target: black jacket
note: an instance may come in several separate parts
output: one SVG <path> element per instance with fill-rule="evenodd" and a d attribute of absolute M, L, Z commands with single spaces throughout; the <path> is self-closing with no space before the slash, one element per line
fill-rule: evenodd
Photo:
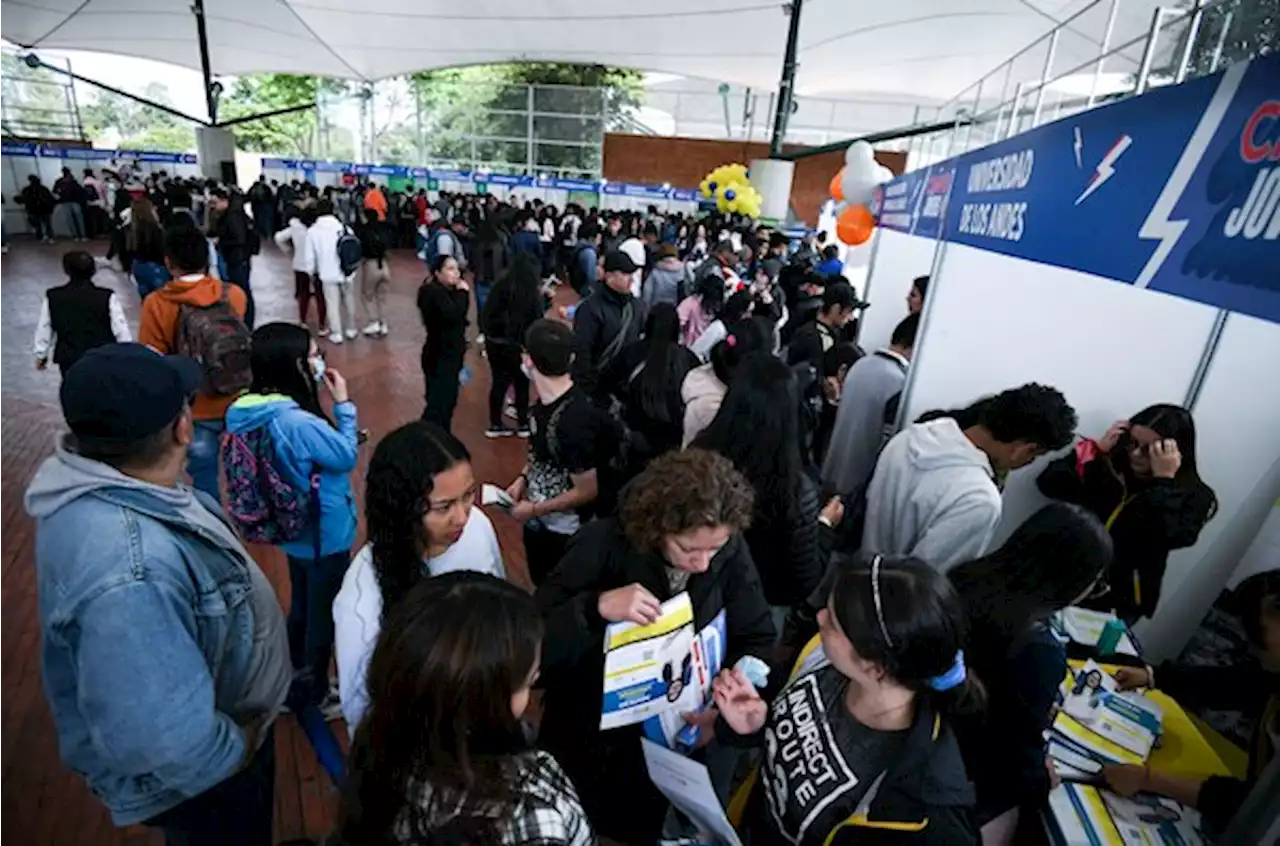
<path fill-rule="evenodd" d="M 981 842 L 973 814 L 975 796 L 950 721 L 933 709 L 925 695 L 917 699 L 917 712 L 899 754 L 875 786 L 864 814 L 851 807 L 832 831 L 817 833 L 819 839 L 805 838 L 803 846 L 811 842 L 836 846 L 966 846 Z M 751 814 L 751 844 L 788 845 L 759 804 L 764 787 L 757 783 L 751 805 L 760 813 Z M 767 729 L 747 737 L 735 735 L 722 718 L 716 722 L 716 736 L 729 745 L 764 745 Z"/>
<path fill-rule="evenodd" d="M 379 226 L 365 226 L 360 229 L 359 238 L 361 243 L 362 257 L 367 260 L 375 261 L 378 267 L 382 266 L 387 254 L 387 247 Z"/>
<path fill-rule="evenodd" d="M 825 573 L 829 547 L 822 542 L 822 526 L 818 521 L 821 506 L 817 484 L 802 472 L 794 506 L 773 522 L 766 519 L 758 507 L 753 524 L 744 534 L 762 579 L 766 596 L 770 604 L 776 606 L 792 606 L 800 604 L 819 586 Z"/>
<path fill-rule="evenodd" d="M 574 359 L 571 368 L 574 383 L 598 400 L 607 390 L 601 379 L 603 373 L 624 348 L 640 338 L 644 321 L 643 305 L 628 293 L 621 294 L 601 284 L 580 304 L 574 316 Z M 614 345 L 617 351 L 605 361 L 605 355 L 621 332 L 621 345 Z M 624 317 L 629 308 L 630 319 Z"/>
<path fill-rule="evenodd" d="M 1082 476 L 1076 472 L 1077 454 L 1073 451 L 1049 464 L 1037 479 L 1038 488 L 1048 497 L 1085 506 L 1108 525 L 1115 550 L 1109 578 L 1110 591 L 1100 600 L 1125 621 L 1153 615 L 1158 604 L 1169 551 L 1194 545 L 1213 508 L 1212 496 L 1203 488 L 1184 485 L 1175 480 L 1157 478 L 1135 481 L 1114 469 L 1108 457 L 1103 455 L 1085 463 Z"/>
<path fill-rule="evenodd" d="M 422 354 L 423 370 L 433 370 L 441 364 L 460 367 L 466 350 L 467 313 L 469 305 L 469 295 L 467 291 L 457 288 L 449 288 L 431 280 L 420 285 L 417 302 L 426 333 Z"/>
<path fill-rule="evenodd" d="M 1038 807 L 1051 789 L 1045 763 L 1045 742 L 1042 735 L 1052 721 L 1051 711 L 1067 667 L 1066 651 L 1046 627 L 1041 627 L 1017 643 L 987 635 L 976 623 L 966 648 L 966 661 L 984 684 L 989 698 L 986 712 L 956 718 L 954 724 L 966 765 L 977 792 L 977 821 L 980 826 L 1014 807 Z"/>
<path fill-rule="evenodd" d="M 24 206 L 29 214 L 47 214 L 52 212 L 55 205 L 55 199 L 50 189 L 42 184 L 33 185 L 28 183 L 18 195 L 17 201 Z"/>
<path fill-rule="evenodd" d="M 512 280 L 508 278 L 496 283 L 490 292 L 482 312 L 479 316 L 480 326 L 485 335 L 486 343 L 494 341 L 511 343 L 523 347 L 525 333 L 531 324 L 543 317 L 543 301 L 541 295 L 531 298 L 527 307 L 517 311 L 513 309 L 511 300 Z"/>
<path fill-rule="evenodd" d="M 638 432 L 643 439 L 649 458 L 680 448 L 683 435 L 683 419 L 685 404 L 681 395 L 681 386 L 689 371 L 700 364 L 696 355 L 686 347 L 678 346 L 672 353 L 676 360 L 672 373 L 674 378 L 666 388 L 665 421 L 647 413 L 643 406 L 638 386 L 642 377 L 648 351 L 648 344 L 641 339 L 623 349 L 604 377 L 605 382 L 623 407 L 623 420 L 633 432 Z"/>
<path fill-rule="evenodd" d="M 228 265 L 248 262 L 255 252 L 256 234 L 251 234 L 252 228 L 243 208 L 233 201 L 218 219 L 215 231 L 218 241 L 218 250 Z"/>
<path fill-rule="evenodd" d="M 546 694 L 539 743 L 556 755 L 578 788 L 599 835 L 617 837 L 621 834 L 657 833 L 666 804 L 647 776 L 639 741 L 640 725 L 599 732 L 603 685 L 605 622 L 596 610 L 600 593 L 639 582 L 662 601 L 671 598 L 665 563 L 657 554 L 633 550 L 616 519 L 591 521 L 576 534 L 563 560 L 540 585 L 535 596 L 545 624 L 541 671 Z M 695 629 L 700 630 L 724 610 L 726 631 L 724 666 L 729 667 L 747 653 L 767 660 L 774 640 L 774 626 L 747 544 L 740 536 L 733 536 L 712 560 L 708 572 L 693 575 L 685 586 L 693 605 Z M 645 842 L 643 836 L 625 839 Z"/>

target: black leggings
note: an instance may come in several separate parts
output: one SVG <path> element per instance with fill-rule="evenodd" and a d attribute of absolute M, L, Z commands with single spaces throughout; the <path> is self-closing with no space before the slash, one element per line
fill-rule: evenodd
<path fill-rule="evenodd" d="M 423 368 L 426 385 L 425 396 L 426 404 L 422 419 L 436 424 L 446 430 L 451 430 L 451 422 L 459 396 L 459 375 L 462 365 L 460 361 L 442 361 L 431 363 L 424 360 Z"/>
<path fill-rule="evenodd" d="M 503 340 L 487 339 L 486 353 L 489 361 L 491 372 L 491 387 L 489 393 L 489 407 L 490 425 L 495 428 L 503 425 L 503 405 L 506 392 L 509 387 L 513 388 L 515 404 L 520 428 L 527 428 L 528 422 L 529 392 L 529 381 L 520 370 L 521 354 L 519 346 Z"/>

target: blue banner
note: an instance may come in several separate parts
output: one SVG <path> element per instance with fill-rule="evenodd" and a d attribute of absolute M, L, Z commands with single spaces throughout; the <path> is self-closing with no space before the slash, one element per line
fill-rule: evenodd
<path fill-rule="evenodd" d="M 954 183 L 946 209 L 945 235 L 949 240 L 1008 255 L 1077 270 L 1280 323 L 1280 55 L 1231 66 L 1225 73 L 1148 93 L 1058 121 L 953 159 Z M 885 205 L 889 202 L 897 181 L 885 187 Z"/>
<path fill-rule="evenodd" d="M 954 177 L 954 163 L 944 162 L 925 169 L 906 174 L 876 188 L 871 205 L 871 211 L 878 216 L 879 225 L 892 230 L 936 239 L 942 227 L 943 215 Z"/>
<path fill-rule="evenodd" d="M 0 147 L 0 154 L 8 156 L 23 156 L 34 157 L 36 153 L 36 145 L 19 141 L 5 141 Z"/>

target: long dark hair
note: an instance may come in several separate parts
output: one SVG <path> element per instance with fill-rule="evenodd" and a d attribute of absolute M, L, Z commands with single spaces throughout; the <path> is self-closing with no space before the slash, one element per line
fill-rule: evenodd
<path fill-rule="evenodd" d="M 1114 556 L 1111 538 L 1102 522 L 1089 510 L 1073 504 L 1056 502 L 1046 505 L 1021 524 L 1000 548 L 981 558 L 955 567 L 948 574 L 965 605 L 971 629 L 971 655 L 976 664 L 991 666 L 1006 659 L 1012 648 L 1030 635 L 1054 613 L 1079 600 L 1108 569 Z"/>
<path fill-rule="evenodd" d="M 532 321 L 530 316 L 536 313 L 541 295 L 540 286 L 541 267 L 536 257 L 526 251 L 515 254 L 507 271 L 495 282 L 486 302 L 483 323 L 487 332 L 500 332 L 495 337 L 516 343 L 520 342 Z"/>
<path fill-rule="evenodd" d="M 689 358 L 679 343 L 680 326 L 677 308 L 669 302 L 661 302 L 654 305 L 646 320 L 644 342 L 646 351 L 642 369 L 631 383 L 629 393 L 641 413 L 651 420 L 665 424 L 673 424 L 681 419 L 682 411 L 679 395 L 680 385 L 689 368 Z"/>
<path fill-rule="evenodd" d="M 355 733 L 351 759 L 351 774 L 339 815 L 338 832 L 343 843 L 362 846 L 405 841 L 394 833 L 403 814 L 411 843 L 487 844 L 499 842 L 520 789 L 521 769 L 518 757 L 531 749 L 512 710 L 513 694 L 527 685 L 536 662 L 543 634 L 542 620 L 530 595 L 491 575 L 462 571 L 420 581 L 387 617 L 368 668 L 369 709 Z"/>
<path fill-rule="evenodd" d="M 950 671 L 967 638 L 967 622 L 963 604 L 947 577 L 919 559 L 905 556 L 885 556 L 861 553 L 851 557 L 838 555 L 830 604 L 841 627 L 859 657 L 877 663 L 896 683 L 929 698 L 934 708 L 945 713 L 978 709 L 984 704 L 985 692 L 973 673 L 967 673 L 963 683 L 946 691 L 933 690 L 929 681 Z"/>
<path fill-rule="evenodd" d="M 329 420 L 320 404 L 317 388 L 308 361 L 312 338 L 308 329 L 291 323 L 273 322 L 258 327 L 252 334 L 251 363 L 252 375 L 251 392 L 259 394 L 278 393 L 293 399 L 301 408 L 324 419 Z"/>
<path fill-rule="evenodd" d="M 769 337 L 761 323 L 755 320 L 740 320 L 726 328 L 724 339 L 720 341 L 712 348 L 707 360 L 717 377 L 723 384 L 728 385 L 741 363 L 752 353 L 769 351 Z"/>
<path fill-rule="evenodd" d="M 763 525 L 775 525 L 795 512 L 803 470 L 800 447 L 798 390 L 794 373 L 785 363 L 765 352 L 755 352 L 745 357 L 737 370 L 717 414 L 707 428 L 695 438 L 693 445 L 715 451 L 729 458 L 751 483 L 756 493 L 756 512 Z"/>
<path fill-rule="evenodd" d="M 1152 429 L 1162 437 L 1175 440 L 1181 455 L 1181 463 L 1173 480 L 1180 485 L 1197 492 L 1206 505 L 1206 523 L 1216 514 L 1218 507 L 1217 495 L 1202 479 L 1198 471 L 1195 423 L 1190 411 L 1180 406 L 1169 404 L 1156 404 L 1142 410 L 1130 418 L 1130 426 L 1139 425 Z M 1129 471 L 1128 450 L 1113 450 L 1111 454 L 1112 460 L 1123 471 Z"/>
<path fill-rule="evenodd" d="M 392 431 L 379 442 L 370 461 L 366 477 L 365 509 L 368 538 L 372 546 L 372 563 L 382 598 L 384 619 L 424 575 L 422 558 L 429 544 L 424 521 L 436 475 L 471 459 L 468 451 L 452 434 L 432 423 L 415 421 Z"/>

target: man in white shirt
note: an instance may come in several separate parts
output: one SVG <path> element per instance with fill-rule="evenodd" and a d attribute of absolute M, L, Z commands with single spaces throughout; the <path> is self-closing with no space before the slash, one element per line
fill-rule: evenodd
<path fill-rule="evenodd" d="M 346 339 L 354 339 L 358 336 L 353 276 L 343 273 L 337 249 L 339 238 L 349 229 L 335 216 L 332 202 L 323 198 L 316 205 L 317 220 L 307 231 L 307 272 L 319 278 L 323 289 L 329 327 L 328 340 L 334 344 L 342 344 L 344 339 L 342 309 L 346 310 Z"/>
<path fill-rule="evenodd" d="M 306 324 L 311 299 L 316 300 L 318 324 L 322 331 L 327 325 L 327 313 L 322 289 L 311 271 L 312 261 L 308 245 L 309 222 L 314 223 L 315 210 L 290 207 L 287 227 L 274 234 L 274 240 L 281 249 L 292 254 L 292 267 L 295 279 L 295 298 L 298 302 L 300 322 Z"/>

